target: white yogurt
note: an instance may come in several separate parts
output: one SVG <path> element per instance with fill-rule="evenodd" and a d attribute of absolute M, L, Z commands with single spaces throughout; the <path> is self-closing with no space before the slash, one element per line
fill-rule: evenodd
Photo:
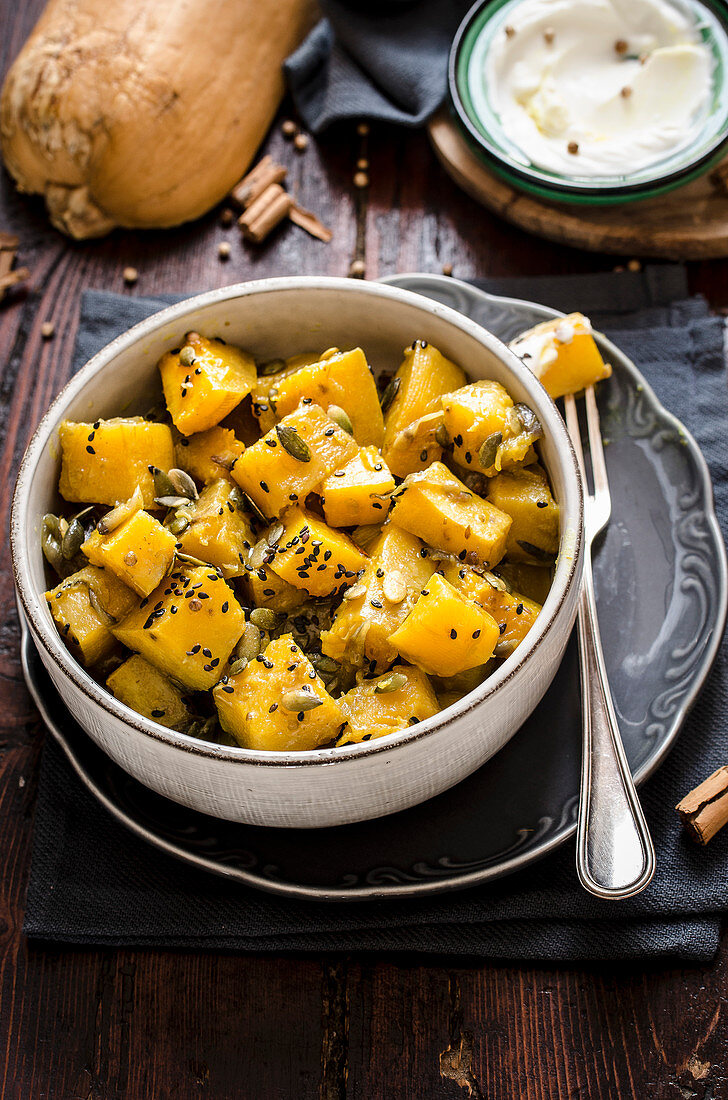
<path fill-rule="evenodd" d="M 688 145 L 705 120 L 712 96 L 713 58 L 693 22 L 669 0 L 525 0 L 512 10 L 508 24 L 490 46 L 485 59 L 485 85 L 490 102 L 509 138 L 535 166 L 562 174 L 587 177 L 622 175 L 645 169 Z"/>

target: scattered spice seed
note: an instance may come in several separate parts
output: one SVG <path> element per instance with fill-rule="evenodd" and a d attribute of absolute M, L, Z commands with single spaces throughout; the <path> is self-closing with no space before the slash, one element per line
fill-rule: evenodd
<path fill-rule="evenodd" d="M 297 127 L 294 121 L 287 119 L 282 122 L 281 129 L 283 136 L 290 140 L 297 134 Z"/>
<path fill-rule="evenodd" d="M 626 53 L 628 49 L 628 44 L 626 40 L 620 39 L 615 42 L 614 47 L 616 54 L 622 55 Z"/>
<path fill-rule="evenodd" d="M 549 45 L 553 44 L 555 37 L 555 33 L 554 29 L 549 27 L 545 30 L 543 35 L 545 42 Z"/>
<path fill-rule="evenodd" d="M 637 259 L 631 259 L 627 265 L 627 269 L 631 272 L 638 272 L 642 270 L 642 266 L 641 262 Z"/>
<path fill-rule="evenodd" d="M 349 276 L 355 278 L 363 278 L 365 274 L 366 268 L 365 261 L 361 259 L 356 259 L 351 262 L 349 269 Z"/>
<path fill-rule="evenodd" d="M 573 155 L 577 155 L 579 151 L 579 144 L 575 141 L 569 141 L 567 148 L 569 154 Z"/>
<path fill-rule="evenodd" d="M 130 286 L 135 284 L 138 280 L 138 273 L 137 269 L 131 266 L 128 266 L 123 269 L 122 277 L 125 284 Z"/>
<path fill-rule="evenodd" d="M 53 338 L 55 333 L 55 327 L 53 322 L 48 321 L 41 324 L 41 335 L 44 340 L 49 340 Z"/>
<path fill-rule="evenodd" d="M 451 263 L 447 263 L 442 266 L 442 274 L 445 276 L 452 276 L 453 272 L 453 266 Z"/>
<path fill-rule="evenodd" d="M 294 135 L 293 144 L 296 150 L 300 152 L 305 151 L 309 143 L 308 135 L 301 133 Z"/>
<path fill-rule="evenodd" d="M 361 189 L 366 188 L 369 184 L 369 177 L 367 173 L 359 171 L 357 171 L 353 178 L 354 187 Z"/>
<path fill-rule="evenodd" d="M 367 171 L 369 168 L 369 163 L 368 159 L 364 158 L 360 158 L 357 162 L 357 169 L 363 171 Z"/>
<path fill-rule="evenodd" d="M 235 218 L 233 211 L 229 208 L 226 208 L 222 210 L 220 217 L 220 223 L 224 228 L 228 228 L 233 225 Z"/>
<path fill-rule="evenodd" d="M 620 93 L 621 97 L 627 99 L 631 97 L 633 93 L 633 89 L 630 86 L 626 86 L 622 88 Z"/>
<path fill-rule="evenodd" d="M 450 638 L 454 640 L 457 638 L 457 630 L 453 627 L 450 631 Z"/>
<path fill-rule="evenodd" d="M 227 241 L 221 241 L 218 247 L 218 255 L 221 260 L 226 260 L 230 258 L 231 254 L 231 244 Z"/>
<path fill-rule="evenodd" d="M 505 33 L 507 38 L 511 38 L 515 36 L 516 32 L 515 28 L 508 24 L 505 28 Z"/>
<path fill-rule="evenodd" d="M 357 127 L 357 134 L 360 136 L 366 136 L 370 133 L 370 128 L 368 124 L 364 122 L 360 122 Z"/>

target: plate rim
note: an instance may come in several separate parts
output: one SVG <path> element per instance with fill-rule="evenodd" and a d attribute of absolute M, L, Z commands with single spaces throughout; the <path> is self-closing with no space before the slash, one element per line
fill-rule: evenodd
<path fill-rule="evenodd" d="M 331 902 L 379 901 L 432 895 L 464 890 L 498 879 L 535 863 L 566 843 L 576 832 L 576 823 L 565 822 L 554 834 L 527 851 L 505 858 L 486 868 L 425 881 L 401 882 L 387 886 L 366 885 L 337 888 L 291 883 L 266 877 L 251 869 L 229 866 L 193 852 L 166 839 L 137 820 L 108 796 L 85 767 L 51 713 L 32 670 L 32 657 L 36 647 L 19 603 L 18 612 L 21 628 L 21 664 L 26 684 L 46 727 L 60 747 L 79 779 L 112 816 L 136 836 L 176 859 L 221 877 L 280 896 Z M 708 465 L 694 437 L 675 415 L 663 406 L 653 389 L 632 361 L 604 335 L 596 333 L 597 343 L 632 379 L 654 411 L 678 433 L 688 446 L 693 463 L 699 474 L 705 502 L 705 516 L 715 551 L 718 597 L 712 629 L 690 688 L 672 718 L 667 736 L 633 773 L 636 785 L 641 785 L 660 765 L 673 746 L 687 717 L 710 673 L 722 641 L 728 614 L 728 557 L 715 510 L 713 488 Z M 454 277 L 424 273 L 410 273 L 387 276 L 377 281 L 426 295 L 422 287 L 458 288 L 473 300 L 503 307 L 526 307 L 547 319 L 565 315 L 558 310 L 523 299 L 490 293 Z"/>

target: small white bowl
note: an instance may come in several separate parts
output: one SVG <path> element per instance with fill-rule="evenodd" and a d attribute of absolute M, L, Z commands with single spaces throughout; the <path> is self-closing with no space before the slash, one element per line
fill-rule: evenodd
<path fill-rule="evenodd" d="M 197 296 L 155 314 L 110 343 L 73 377 L 44 416 L 25 454 L 15 488 L 11 522 L 11 549 L 17 592 L 39 654 L 65 704 L 92 739 L 121 767 L 158 793 L 201 812 L 229 820 L 276 827 L 326 827 L 377 817 L 420 803 L 459 782 L 483 764 L 509 740 L 542 698 L 561 660 L 575 619 L 582 564 L 583 494 L 573 451 L 559 411 L 530 371 L 494 336 L 448 307 L 403 290 L 378 283 L 323 277 L 285 277 L 232 286 Z M 161 394 L 155 362 L 190 329 L 220 335 L 261 358 L 284 357 L 302 350 L 362 345 L 376 370 L 396 370 L 404 347 L 416 338 L 430 341 L 474 378 L 494 378 L 537 413 L 545 432 L 540 449 L 561 509 L 561 543 L 555 578 L 544 608 L 524 642 L 481 686 L 453 706 L 414 727 L 368 743 L 302 752 L 268 753 L 207 743 L 157 725 L 118 702 L 70 656 L 54 626 L 44 596 L 47 584 L 39 536 L 43 514 L 58 510 L 59 424 L 64 419 L 88 420 L 145 411 Z"/>

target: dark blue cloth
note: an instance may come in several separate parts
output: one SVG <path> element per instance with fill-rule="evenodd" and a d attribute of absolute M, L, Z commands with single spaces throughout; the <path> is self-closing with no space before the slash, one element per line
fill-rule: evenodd
<path fill-rule="evenodd" d="M 296 106 L 311 131 L 318 133 L 334 122 L 344 119 L 373 118 L 414 127 L 422 125 L 444 100 L 447 84 L 447 64 L 450 45 L 458 26 L 470 6 L 470 0 L 343 0 L 320 0 L 324 17 L 292 56 L 283 65 Z"/>
<path fill-rule="evenodd" d="M 231 883 L 176 862 L 127 833 L 84 789 L 51 738 L 45 746 L 39 786 L 25 932 L 39 939 L 71 943 L 146 946 L 177 946 L 248 951 L 410 951 L 439 955 L 550 961 L 679 958 L 708 961 L 717 950 L 721 917 L 728 907 L 728 828 L 701 850 L 684 838 L 673 808 L 682 795 L 728 759 L 728 653 L 725 642 L 710 678 L 669 758 L 640 792 L 657 851 L 657 874 L 644 894 L 623 903 L 603 903 L 584 893 L 575 877 L 573 843 L 525 871 L 474 890 L 419 900 L 337 905 L 283 899 Z M 540 301 L 565 310 L 583 308 L 637 364 L 666 406 L 675 411 L 695 435 L 712 469 L 718 516 L 725 536 L 728 531 L 728 469 L 725 458 L 728 399 L 721 318 L 711 317 L 702 298 L 688 298 L 683 268 L 659 266 L 641 273 L 485 281 L 485 289 Z M 75 357 L 76 368 L 113 337 L 167 302 L 88 291 L 84 296 Z"/>

